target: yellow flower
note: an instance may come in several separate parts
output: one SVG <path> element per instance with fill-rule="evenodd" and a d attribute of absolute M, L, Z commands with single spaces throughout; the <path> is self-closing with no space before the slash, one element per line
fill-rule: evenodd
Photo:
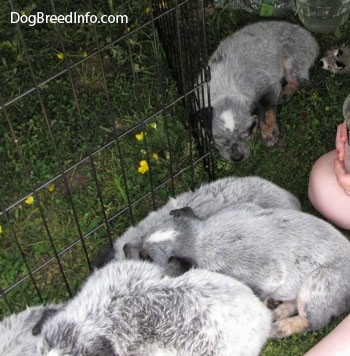
<path fill-rule="evenodd" d="M 151 122 L 150 125 L 151 128 L 156 129 L 157 129 L 157 123 L 155 122 Z"/>
<path fill-rule="evenodd" d="M 157 153 L 153 153 L 152 156 L 153 159 L 158 160 L 159 158 L 158 154 Z"/>
<path fill-rule="evenodd" d="M 55 190 L 55 184 L 51 184 L 50 186 L 49 184 L 48 191 L 50 192 L 54 192 Z"/>
<path fill-rule="evenodd" d="M 318 100 L 319 96 L 319 95 L 317 91 L 314 91 L 311 95 L 311 97 L 310 95 L 311 100 Z"/>
<path fill-rule="evenodd" d="M 0 234 L 4 233 L 3 232 L 2 226 L 0 224 Z"/>
<path fill-rule="evenodd" d="M 144 174 L 149 170 L 149 166 L 146 160 L 141 160 L 139 164 L 138 171 L 140 174 Z"/>
<path fill-rule="evenodd" d="M 24 14 L 25 16 L 26 14 L 25 10 L 21 10 L 20 13 L 23 17 Z"/>
<path fill-rule="evenodd" d="M 32 205 L 34 202 L 34 196 L 32 195 L 28 196 L 24 201 L 24 203 L 28 205 Z"/>
<path fill-rule="evenodd" d="M 147 7 L 146 7 L 145 11 L 147 14 L 151 13 L 152 10 L 150 6 L 149 6 Z"/>
<path fill-rule="evenodd" d="M 167 9 L 168 7 L 166 1 L 163 0 L 158 6 L 160 7 L 158 8 Z"/>
<path fill-rule="evenodd" d="M 330 110 L 330 106 L 325 106 L 325 111 L 329 111 Z"/>
<path fill-rule="evenodd" d="M 64 54 L 60 52 L 59 51 L 56 55 L 58 59 L 63 60 L 64 58 Z"/>
<path fill-rule="evenodd" d="M 147 134 L 148 133 L 141 131 L 143 132 L 139 132 L 141 133 L 135 135 L 136 140 L 140 141 L 144 139 L 144 138 Z"/>
<path fill-rule="evenodd" d="M 85 50 L 82 54 L 82 57 L 85 58 L 89 55 L 88 54 Z"/>

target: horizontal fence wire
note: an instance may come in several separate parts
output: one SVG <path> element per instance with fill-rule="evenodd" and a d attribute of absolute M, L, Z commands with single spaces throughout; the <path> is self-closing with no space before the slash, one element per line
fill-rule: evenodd
<path fill-rule="evenodd" d="M 213 178 L 215 174 L 212 161 L 210 128 L 196 101 L 208 84 L 207 53 L 205 34 L 205 5 L 203 1 L 137 1 L 113 6 L 112 2 L 73 2 L 68 9 L 63 1 L 55 0 L 23 8 L 19 1 L 11 0 L 0 7 L 8 16 L 3 22 L 7 48 L 2 57 L 0 104 L 1 133 L 4 138 L 0 148 L 3 164 L 0 176 L 2 183 L 0 202 L 0 267 L 2 271 L 0 283 L 0 317 L 21 310 L 27 305 L 59 301 L 72 296 L 91 270 L 91 262 L 103 244 L 111 243 L 129 227 L 166 202 L 168 198 Z M 32 15 L 40 11 L 56 15 L 72 11 L 102 14 L 119 13 L 129 14 L 130 22 L 111 25 L 93 23 L 76 25 L 47 23 L 31 27 L 25 23 L 9 24 L 9 12 Z"/>

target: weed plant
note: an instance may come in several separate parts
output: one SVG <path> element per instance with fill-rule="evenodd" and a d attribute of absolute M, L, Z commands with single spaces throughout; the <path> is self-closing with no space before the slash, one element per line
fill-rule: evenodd
<path fill-rule="evenodd" d="M 160 42 L 150 20 L 151 14 L 148 1 L 131 1 L 119 7 L 113 1 L 83 2 L 55 0 L 55 13 L 77 12 L 98 14 L 125 13 L 133 17 L 128 24 L 88 26 L 84 25 L 38 25 L 33 28 L 21 24 L 22 38 L 14 25 L 9 24 L 8 15 L 11 9 L 6 1 L 0 4 L 1 109 L 0 114 L 1 152 L 0 187 L 0 291 L 7 291 L 0 300 L 0 317 L 42 302 L 57 302 L 73 294 L 90 272 L 89 265 L 102 243 L 108 242 L 108 236 L 116 237 L 151 211 L 166 202 L 170 196 L 206 181 L 208 177 L 201 164 L 191 165 L 196 156 L 192 140 L 184 124 L 186 113 L 178 97 L 177 85 L 171 78 Z M 299 91 L 278 113 L 280 133 L 279 142 L 273 147 L 266 147 L 258 135 L 252 144 L 252 156 L 246 161 L 234 164 L 222 160 L 214 149 L 216 177 L 256 175 L 269 179 L 297 195 L 305 211 L 317 215 L 307 198 L 308 176 L 314 161 L 324 153 L 334 148 L 336 126 L 342 121 L 342 102 L 350 92 L 349 76 L 336 76 L 315 66 L 310 73 L 310 86 Z M 244 25 L 261 20 L 257 15 L 243 12 L 217 9 L 207 6 L 206 13 L 208 47 L 210 54 L 222 39 Z M 263 351 L 262 356 L 301 356 L 338 323 L 339 319 L 325 329 L 269 342 Z M 316 35 L 322 53 L 333 46 L 349 41 L 350 21 L 331 35 Z M 15 11 L 52 13 L 51 2 L 36 3 L 28 1 L 14 1 Z M 293 22 L 299 23 L 297 18 L 289 18 Z"/>

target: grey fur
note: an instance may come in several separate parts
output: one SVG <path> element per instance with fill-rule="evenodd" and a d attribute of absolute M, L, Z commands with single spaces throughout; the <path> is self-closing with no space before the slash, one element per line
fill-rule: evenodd
<path fill-rule="evenodd" d="M 49 306 L 37 306 L 28 308 L 17 314 L 12 314 L 11 316 L 7 317 L 0 322 L 0 355 L 5 356 L 37 356 L 37 344 L 41 337 L 32 335 L 32 328 L 39 322 L 43 315 L 49 309 L 59 307 L 55 305 L 51 305 Z"/>
<path fill-rule="evenodd" d="M 252 176 L 250 177 L 226 177 L 203 185 L 194 191 L 190 191 L 180 194 L 175 198 L 171 198 L 168 203 L 156 211 L 152 212 L 134 227 L 130 227 L 120 238 L 116 239 L 114 246 L 115 259 L 119 261 L 125 259 L 128 247 L 124 248 L 127 243 L 137 245 L 141 243 L 141 237 L 149 233 L 172 219 L 169 214 L 172 210 L 186 206 L 191 206 L 199 217 L 206 218 L 221 209 L 230 207 L 233 208 L 238 204 L 249 202 L 260 206 L 264 208 L 271 208 L 278 207 L 288 209 L 300 209 L 300 204 L 297 198 L 292 194 L 271 182 L 259 177 Z M 130 249 L 127 256 L 131 258 L 133 253 L 139 254 L 139 249 Z"/>
<path fill-rule="evenodd" d="M 350 243 L 341 233 L 328 223 L 311 215 L 294 210 L 272 209 L 264 209 L 252 204 L 244 204 L 235 209 L 224 209 L 204 220 L 193 217 L 193 214 L 178 217 L 145 237 L 141 245 L 142 254 L 147 256 L 158 265 L 165 265 L 171 255 L 193 261 L 196 266 L 231 276 L 247 284 L 263 300 L 271 299 L 284 302 L 274 310 L 275 322 L 272 337 L 284 337 L 296 332 L 318 329 L 327 325 L 333 317 L 350 310 Z"/>
<path fill-rule="evenodd" d="M 45 323 L 42 332 L 42 341 L 38 351 L 40 355 L 60 356 L 65 355 L 80 356 L 116 355 L 120 356 L 187 355 L 229 356 L 258 355 L 268 336 L 271 325 L 271 313 L 259 300 L 248 287 L 233 278 L 203 270 L 192 270 L 177 278 L 164 276 L 164 271 L 158 266 L 147 262 L 129 261 L 118 262 L 114 261 L 93 273 L 78 294 L 62 310 Z"/>
<path fill-rule="evenodd" d="M 341 46 L 333 48 L 325 53 L 324 57 L 320 59 L 320 64 L 322 68 L 331 72 L 335 74 L 345 74 L 350 72 L 350 45 L 342 44 Z"/>
<path fill-rule="evenodd" d="M 318 44 L 308 31 L 296 25 L 281 21 L 262 21 L 245 27 L 222 41 L 209 60 L 209 66 L 211 70 L 210 93 L 211 106 L 213 107 L 212 130 L 214 142 L 222 157 L 227 160 L 238 161 L 246 159 L 250 153 L 249 144 L 254 135 L 255 125 L 258 119 L 263 138 L 267 145 L 272 145 L 277 142 L 279 133 L 276 121 L 277 105 L 289 98 L 298 88 L 307 85 L 309 81 L 309 69 L 315 61 L 319 51 Z M 253 114 L 258 110 L 258 118 Z M 206 100 L 201 106 L 208 105 Z"/>

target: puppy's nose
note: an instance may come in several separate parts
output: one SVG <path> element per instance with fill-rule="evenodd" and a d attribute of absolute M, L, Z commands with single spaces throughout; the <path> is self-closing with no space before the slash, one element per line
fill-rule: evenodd
<path fill-rule="evenodd" d="M 231 160 L 235 162 L 238 162 L 244 160 L 245 158 L 244 154 L 237 152 L 233 153 L 232 153 L 230 157 Z"/>

